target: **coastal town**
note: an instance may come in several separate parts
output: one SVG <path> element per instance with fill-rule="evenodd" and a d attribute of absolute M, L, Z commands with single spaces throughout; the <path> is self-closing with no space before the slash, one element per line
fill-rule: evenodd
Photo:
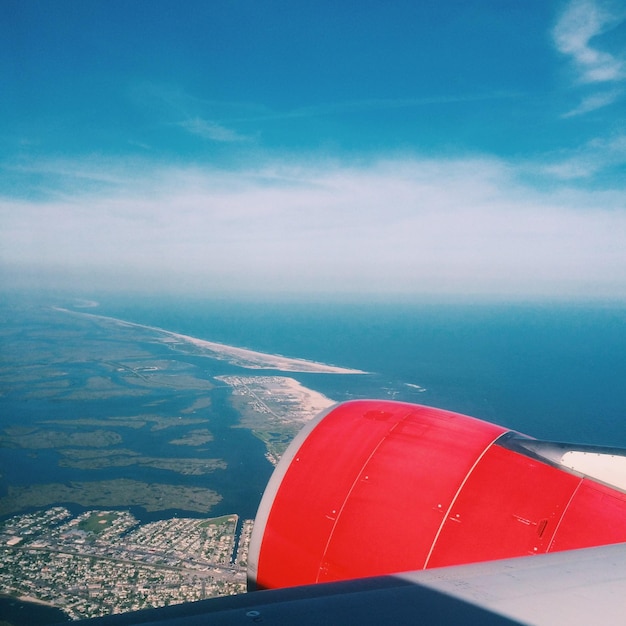
<path fill-rule="evenodd" d="M 93 510 L 74 516 L 65 507 L 54 507 L 42 511 L 14 516 L 0 524 L 0 594 L 51 605 L 61 609 L 72 619 L 92 617 L 245 592 L 247 556 L 253 520 L 239 520 L 236 514 L 211 519 L 175 518 L 142 524 L 128 511 L 111 511 Z"/>

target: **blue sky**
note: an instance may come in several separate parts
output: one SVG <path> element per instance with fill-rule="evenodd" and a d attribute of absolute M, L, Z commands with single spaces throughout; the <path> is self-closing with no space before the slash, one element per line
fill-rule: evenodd
<path fill-rule="evenodd" d="M 626 4 L 601 0 L 544 1 L 468 0 L 303 2 L 241 1 L 67 1 L 1 0 L 0 7 L 0 278 L 5 284 L 98 291 L 112 289 L 147 292 L 222 293 L 400 295 L 405 296 L 626 298 Z"/>

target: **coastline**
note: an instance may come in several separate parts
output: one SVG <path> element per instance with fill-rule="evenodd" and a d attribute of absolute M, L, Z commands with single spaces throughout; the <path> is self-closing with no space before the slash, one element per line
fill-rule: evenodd
<path fill-rule="evenodd" d="M 263 414 L 267 416 L 275 416 L 275 412 L 267 404 L 282 400 L 289 408 L 289 419 L 282 418 L 280 422 L 301 424 L 314 418 L 322 411 L 334 405 L 336 401 L 315 390 L 305 386 L 294 378 L 282 376 L 243 376 L 229 375 L 227 376 L 218 376 L 217 379 L 232 387 L 235 394 L 243 395 L 251 398 L 255 401 L 264 405 L 266 410 Z"/>
<path fill-rule="evenodd" d="M 21 595 L 19 596 L 15 596 L 14 598 L 19 601 L 31 604 L 36 604 L 53 608 L 59 609 L 59 607 L 49 602 L 31 596 L 25 595 Z M 12 597 L 14 596 L 8 596 L 4 595 L 1 597 Z"/>
<path fill-rule="evenodd" d="M 315 390 L 305 386 L 297 380 L 286 376 L 283 383 L 289 390 L 293 394 L 297 397 L 301 408 L 301 415 L 304 422 L 314 418 L 322 411 L 337 403 L 336 401 Z"/>
<path fill-rule="evenodd" d="M 244 348 L 236 347 L 200 339 L 185 335 L 159 329 L 160 331 L 180 340 L 191 344 L 199 348 L 207 350 L 215 354 L 232 358 L 234 364 L 251 369 L 274 369 L 287 372 L 345 374 L 367 374 L 365 371 L 340 367 L 303 359 L 287 357 L 259 352 Z"/>
<path fill-rule="evenodd" d="M 33 624 L 57 624 L 71 621 L 72 616 L 60 607 L 49 602 L 47 602 L 25 595 L 16 596 L 4 593 L 0 595 L 0 621 L 6 622 L 15 626 L 30 626 Z"/>
<path fill-rule="evenodd" d="M 276 466 L 282 455 L 304 424 L 314 419 L 323 411 L 336 404 L 334 400 L 303 385 L 293 378 L 277 375 L 254 376 L 224 375 L 216 378 L 232 388 L 231 401 L 240 416 L 239 426 L 250 429 L 255 436 L 265 443 L 266 449 L 265 457 L 272 465 Z"/>
<path fill-rule="evenodd" d="M 8 593 L 0 593 L 0 599 L 5 600 L 12 600 L 12 601 L 38 605 L 61 610 L 59 607 L 50 602 L 39 599 L 35 597 L 22 594 L 20 595 L 12 595 Z"/>
<path fill-rule="evenodd" d="M 356 374 L 360 375 L 369 373 L 362 370 L 340 367 L 309 360 L 265 353 L 244 348 L 213 342 L 152 326 L 127 321 L 112 317 L 77 311 L 55 306 L 54 310 L 75 315 L 83 316 L 114 323 L 122 326 L 139 328 L 156 332 L 166 336 L 166 343 L 180 342 L 189 344 L 199 349 L 210 353 L 209 357 L 223 360 L 227 360 L 233 364 L 249 369 L 272 369 L 287 372 L 338 374 Z"/>

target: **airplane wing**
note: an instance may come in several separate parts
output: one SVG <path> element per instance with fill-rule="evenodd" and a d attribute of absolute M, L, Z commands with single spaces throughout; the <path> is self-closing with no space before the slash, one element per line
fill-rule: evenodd
<path fill-rule="evenodd" d="M 526 624 L 547 625 L 567 624 L 571 626 L 596 623 L 611 624 L 623 624 L 626 619 L 626 543 L 566 551 L 531 557 L 526 557 L 421 571 L 405 575 L 401 578 L 482 607 L 481 608 Z"/>
<path fill-rule="evenodd" d="M 443 625 L 473 624 L 500 626 L 519 624 L 542 626 L 586 626 L 592 623 L 623 624 L 626 613 L 626 543 L 607 546 L 489 562 L 425 570 L 400 575 L 369 578 L 256 592 L 88 620 L 90 626 L 152 625 L 157 626 L 240 626 L 297 624 L 301 626 L 336 625 L 406 624 Z"/>

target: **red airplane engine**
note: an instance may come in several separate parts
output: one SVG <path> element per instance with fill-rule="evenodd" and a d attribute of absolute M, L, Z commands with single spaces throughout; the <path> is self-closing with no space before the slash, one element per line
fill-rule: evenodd
<path fill-rule="evenodd" d="M 564 550 L 626 541 L 626 452 L 622 450 L 539 441 L 483 421 L 447 411 L 412 404 L 382 401 L 354 401 L 338 405 L 308 424 L 290 445 L 270 480 L 258 511 L 249 556 L 250 588 L 279 588 Z"/>

